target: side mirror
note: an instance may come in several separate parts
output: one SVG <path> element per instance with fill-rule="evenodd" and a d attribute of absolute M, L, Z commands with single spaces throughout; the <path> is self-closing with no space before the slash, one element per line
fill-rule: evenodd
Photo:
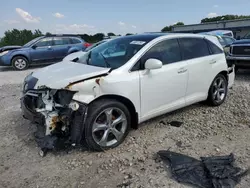
<path fill-rule="evenodd" d="M 37 47 L 38 46 L 34 45 L 33 44 L 32 49 L 36 49 Z"/>
<path fill-rule="evenodd" d="M 160 60 L 151 58 L 149 59 L 145 62 L 145 69 L 148 69 L 149 70 L 162 68 L 163 63 L 160 61 Z"/>

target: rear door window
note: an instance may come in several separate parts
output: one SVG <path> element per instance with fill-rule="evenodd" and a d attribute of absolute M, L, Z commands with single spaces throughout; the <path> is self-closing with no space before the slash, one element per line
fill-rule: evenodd
<path fill-rule="evenodd" d="M 182 53 L 183 59 L 186 60 L 196 58 L 198 58 L 210 55 L 209 49 L 207 44 L 204 39 L 200 38 L 181 38 L 179 39 Z"/>
<path fill-rule="evenodd" d="M 70 44 L 70 39 L 66 37 L 55 37 L 54 39 L 54 43 L 55 47 L 57 45 L 65 45 Z"/>

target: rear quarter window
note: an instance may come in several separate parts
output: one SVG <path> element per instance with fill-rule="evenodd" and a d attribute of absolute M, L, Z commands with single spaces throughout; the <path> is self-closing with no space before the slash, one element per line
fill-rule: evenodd
<path fill-rule="evenodd" d="M 72 44 L 80 44 L 81 42 L 81 40 L 75 38 L 71 38 Z"/>
<path fill-rule="evenodd" d="M 212 54 L 219 54 L 223 53 L 223 50 L 221 49 L 215 44 L 209 40 L 206 40 L 207 43 Z"/>
<path fill-rule="evenodd" d="M 185 60 L 202 57 L 210 55 L 210 54 L 208 46 L 203 38 L 181 38 L 179 39 L 182 53 L 183 59 L 184 60 Z"/>

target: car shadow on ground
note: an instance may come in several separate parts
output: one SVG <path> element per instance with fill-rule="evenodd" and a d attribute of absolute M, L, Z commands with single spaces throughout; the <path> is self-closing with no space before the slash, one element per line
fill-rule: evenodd
<path fill-rule="evenodd" d="M 159 126 L 163 126 L 159 124 L 165 124 L 163 125 L 168 126 L 169 122 L 173 121 L 177 121 L 183 123 L 185 123 L 185 118 L 184 116 L 180 118 L 176 119 L 172 119 L 168 121 L 168 118 L 175 114 L 179 114 L 184 113 L 193 109 L 196 108 L 198 109 L 204 107 L 204 106 L 208 108 L 214 108 L 212 107 L 207 105 L 202 103 L 200 103 L 192 104 L 192 105 L 184 107 L 180 109 L 175 110 L 171 112 L 161 115 L 146 121 L 138 125 L 139 128 L 150 125 L 154 125 L 155 127 Z"/>

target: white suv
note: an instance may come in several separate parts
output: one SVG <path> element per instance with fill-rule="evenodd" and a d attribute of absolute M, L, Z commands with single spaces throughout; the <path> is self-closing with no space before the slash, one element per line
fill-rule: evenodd
<path fill-rule="evenodd" d="M 221 105 L 225 100 L 229 89 L 233 84 L 235 75 L 233 66 L 228 68 L 222 46 L 216 37 L 206 35 L 184 34 L 171 34 L 155 33 L 126 36 L 111 40 L 95 48 L 73 61 L 64 61 L 41 69 L 26 77 L 23 86 L 23 95 L 21 101 L 24 117 L 45 127 L 44 136 L 39 138 L 39 144 L 42 149 L 53 149 L 60 141 L 74 146 L 83 144 L 87 144 L 91 149 L 98 151 L 115 147 L 122 143 L 131 128 L 137 128 L 138 124 L 149 119 L 198 102 L 204 101 L 213 106 Z"/>

